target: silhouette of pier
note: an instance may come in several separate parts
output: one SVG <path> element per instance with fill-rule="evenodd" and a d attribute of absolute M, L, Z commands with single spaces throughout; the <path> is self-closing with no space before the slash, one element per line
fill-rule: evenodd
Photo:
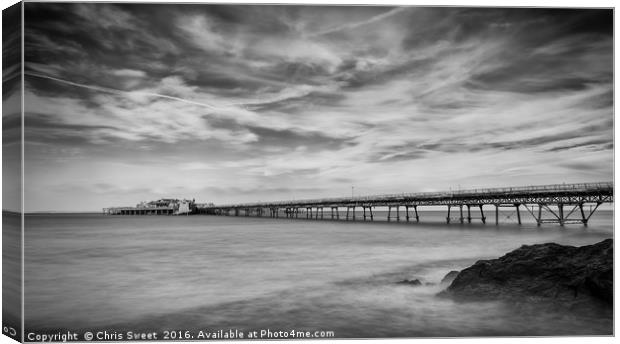
<path fill-rule="evenodd" d="M 539 226 L 543 223 L 557 223 L 562 226 L 571 223 L 587 225 L 589 220 L 602 203 L 613 203 L 613 182 L 608 182 L 594 183 L 564 184 L 478 189 L 443 192 L 409 193 L 348 197 L 249 203 L 221 205 L 205 204 L 197 204 L 195 211 L 200 214 L 235 216 L 250 216 L 280 218 L 337 220 L 354 221 L 358 220 L 375 221 L 377 207 L 387 208 L 387 221 L 421 222 L 418 207 L 446 207 L 446 222 L 470 223 L 474 220 L 480 220 L 484 223 L 488 222 L 483 206 L 494 206 L 495 224 L 499 224 L 500 208 L 509 207 L 516 211 L 518 224 L 522 223 L 522 208 L 533 216 Z M 346 209 L 343 217 L 340 212 Z"/>

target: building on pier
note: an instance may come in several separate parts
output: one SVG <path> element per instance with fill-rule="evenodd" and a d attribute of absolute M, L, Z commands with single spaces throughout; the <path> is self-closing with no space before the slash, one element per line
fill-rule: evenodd
<path fill-rule="evenodd" d="M 195 213 L 196 207 L 195 200 L 179 199 L 173 199 L 166 198 L 153 201 L 145 201 L 141 202 L 134 207 L 112 207 L 103 209 L 103 214 L 108 215 L 187 215 Z"/>

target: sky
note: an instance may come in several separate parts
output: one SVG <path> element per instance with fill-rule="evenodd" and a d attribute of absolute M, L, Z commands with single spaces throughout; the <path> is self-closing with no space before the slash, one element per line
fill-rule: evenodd
<path fill-rule="evenodd" d="M 612 10 L 442 7 L 212 5 L 83 3 L 77 4 L 25 3 L 25 211 L 99 211 L 103 207 L 127 205 L 164 197 L 195 199 L 199 202 L 227 203 L 409 192 L 417 192 L 540 184 L 609 181 L 613 179 L 613 23 Z"/>

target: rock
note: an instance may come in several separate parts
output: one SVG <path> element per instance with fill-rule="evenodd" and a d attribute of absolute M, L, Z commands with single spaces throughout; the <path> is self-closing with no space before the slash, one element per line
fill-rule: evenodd
<path fill-rule="evenodd" d="M 473 266 L 461 271 L 446 290 L 439 294 L 463 300 L 521 299 L 526 298 L 533 300 L 551 300 L 555 303 L 562 303 L 569 307 L 598 303 L 609 308 L 613 307 L 613 239 L 608 239 L 596 244 L 579 247 L 565 246 L 552 243 L 524 246 L 497 259 L 477 261 Z"/>
<path fill-rule="evenodd" d="M 405 279 L 396 283 L 399 284 L 405 284 L 414 286 L 418 286 L 422 284 L 418 279 L 410 280 Z"/>
<path fill-rule="evenodd" d="M 456 277 L 459 273 L 459 271 L 454 270 L 452 271 L 451 271 L 447 274 L 444 277 L 441 281 L 440 283 L 443 284 L 448 284 L 452 282 Z"/>

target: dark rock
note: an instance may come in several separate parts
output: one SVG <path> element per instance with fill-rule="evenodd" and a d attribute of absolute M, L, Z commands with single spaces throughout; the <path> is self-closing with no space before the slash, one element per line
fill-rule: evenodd
<path fill-rule="evenodd" d="M 562 302 L 571 307 L 581 304 L 599 303 L 607 307 L 613 307 L 613 239 L 608 239 L 596 244 L 579 247 L 565 246 L 552 243 L 524 246 L 497 259 L 477 261 L 473 266 L 461 271 L 447 289 L 439 295 L 455 297 L 464 300 L 481 300 L 502 299 L 506 300 L 520 298 L 553 300 L 554 303 Z"/>
<path fill-rule="evenodd" d="M 418 279 L 410 280 L 405 279 L 396 283 L 399 284 L 405 284 L 414 286 L 418 286 L 422 284 Z"/>
<path fill-rule="evenodd" d="M 459 273 L 459 271 L 454 270 L 452 271 L 451 271 L 442 279 L 440 283 L 443 284 L 448 284 L 452 282 L 456 277 Z"/>

